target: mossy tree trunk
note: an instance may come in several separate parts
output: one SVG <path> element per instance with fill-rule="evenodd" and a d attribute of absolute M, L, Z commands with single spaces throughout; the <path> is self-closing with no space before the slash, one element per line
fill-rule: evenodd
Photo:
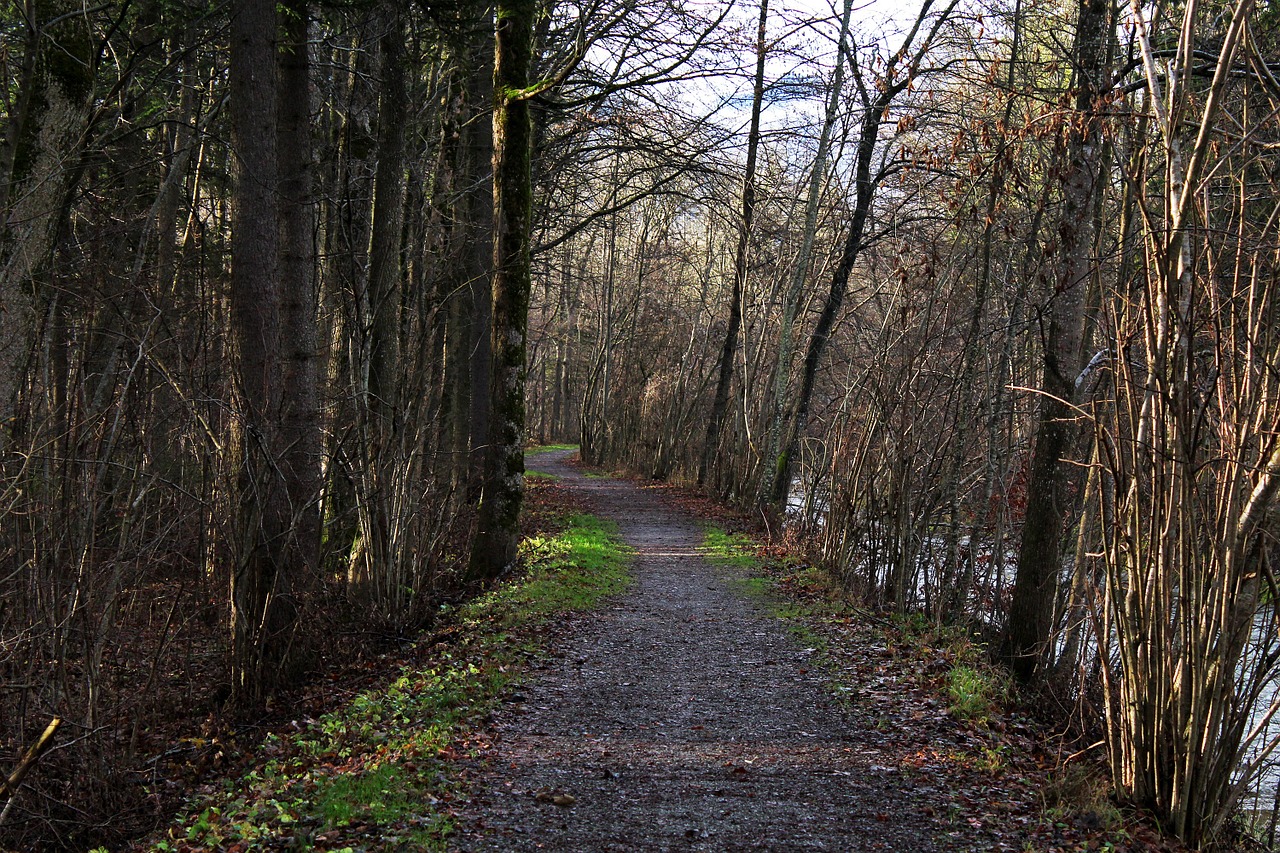
<path fill-rule="evenodd" d="M 473 542 L 468 577 L 472 583 L 495 577 L 516 561 L 519 515 L 523 497 L 526 348 L 527 318 L 531 286 L 530 232 L 532 208 L 531 170 L 533 129 L 528 93 L 533 50 L 532 39 L 536 6 L 535 0 L 506 0 L 498 3 L 495 44 L 493 140 L 494 150 L 494 261 L 491 296 L 492 321 L 492 373 L 489 389 L 490 431 L 485 460 L 476 534 Z"/>

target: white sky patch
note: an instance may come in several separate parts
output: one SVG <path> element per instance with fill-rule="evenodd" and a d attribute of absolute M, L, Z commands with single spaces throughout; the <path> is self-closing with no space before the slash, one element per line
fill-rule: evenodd
<path fill-rule="evenodd" d="M 824 112 L 836 51 L 843 0 L 770 0 L 766 36 L 770 46 L 765 75 L 767 91 L 762 114 L 762 127 L 766 134 L 796 134 L 815 137 Z M 749 122 L 755 57 L 755 39 L 760 4 L 751 0 L 737 0 L 725 23 L 737 33 L 739 72 L 681 87 L 680 99 L 691 107 L 708 109 L 725 102 L 720 121 L 727 126 L 738 125 L 744 145 Z M 851 43 L 861 56 L 874 47 L 894 49 L 920 10 L 923 0 L 855 0 L 851 21 Z M 846 73 L 846 86 L 852 85 Z"/>
<path fill-rule="evenodd" d="M 608 78 L 610 70 L 621 80 L 648 73 L 696 42 L 701 45 L 671 80 L 650 84 L 643 98 L 647 107 L 674 112 L 672 127 L 682 124 L 718 127 L 715 155 L 727 161 L 743 161 L 750 118 L 760 0 L 670 0 L 682 13 L 661 12 L 661 7 L 646 7 L 646 18 L 625 11 L 620 34 L 606 36 L 593 47 L 588 63 Z M 809 168 L 826 107 L 836 54 L 843 0 L 770 0 L 766 31 L 768 47 L 762 127 L 769 148 L 801 174 Z M 874 53 L 882 58 L 898 48 L 906 31 L 915 20 L 925 0 L 855 0 L 851 21 L 851 44 L 864 75 L 872 73 Z M 852 73 L 845 73 L 845 120 L 857 120 L 856 91 Z M 724 15 L 719 27 L 709 35 L 701 28 Z M 627 38 L 626 32 L 642 32 L 642 38 Z M 942 7 L 946 0 L 935 0 L 934 7 Z M 620 10 L 628 0 L 618 0 Z"/>

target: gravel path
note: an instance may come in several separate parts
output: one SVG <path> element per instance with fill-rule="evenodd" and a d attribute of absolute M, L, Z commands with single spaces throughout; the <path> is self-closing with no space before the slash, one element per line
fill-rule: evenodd
<path fill-rule="evenodd" d="M 454 846 L 467 851 L 804 850 L 941 851 L 928 788 L 918 789 L 881 750 L 883 734 L 870 732 L 863 713 L 843 711 L 823 689 L 823 674 L 809 667 L 810 650 L 802 649 L 765 607 L 739 591 L 730 571 L 708 565 L 697 553 L 703 531 L 694 519 L 663 505 L 655 495 L 627 481 L 587 478 L 565 463 L 568 451 L 532 456 L 529 467 L 558 475 L 586 496 L 595 513 L 618 521 L 623 539 L 635 548 L 634 585 L 618 602 L 577 622 L 556 655 L 497 716 L 498 741 L 475 800 L 465 809 Z"/>

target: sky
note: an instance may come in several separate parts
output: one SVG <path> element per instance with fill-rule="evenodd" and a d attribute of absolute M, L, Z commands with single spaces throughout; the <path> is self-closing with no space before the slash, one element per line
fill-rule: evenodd
<path fill-rule="evenodd" d="M 843 0 L 769 0 L 768 39 L 784 39 L 773 52 L 766 67 L 766 80 L 776 83 L 781 80 L 812 80 L 814 73 L 828 76 L 833 65 Z M 923 0 L 855 0 L 851 22 L 855 43 L 864 45 L 871 41 L 894 41 L 913 22 Z M 782 130 L 819 122 L 825 107 L 824 98 L 782 98 L 782 90 L 776 87 L 772 98 L 766 105 L 761 123 L 765 129 Z M 748 76 L 721 80 L 706 84 L 708 103 L 717 94 L 735 93 L 735 103 L 727 112 L 745 127 L 749 117 L 751 90 L 749 75 L 754 60 L 750 53 L 753 45 L 746 48 L 740 61 Z M 759 0 L 735 0 L 732 20 L 753 36 L 759 12 Z M 818 26 L 801 27 L 801 21 L 822 21 Z"/>

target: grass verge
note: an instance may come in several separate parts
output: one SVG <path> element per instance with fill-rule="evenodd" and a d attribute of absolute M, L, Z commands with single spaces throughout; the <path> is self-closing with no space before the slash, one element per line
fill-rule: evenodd
<path fill-rule="evenodd" d="M 569 450 L 574 450 L 578 449 L 578 444 L 548 444 L 544 445 L 534 445 L 525 448 L 524 455 L 527 457 L 554 451 Z"/>
<path fill-rule="evenodd" d="M 751 572 L 755 572 L 761 569 L 763 564 L 757 552 L 757 548 L 752 538 L 743 533 L 729 533 L 712 525 L 705 528 L 702 549 L 705 559 L 716 565 Z"/>
<path fill-rule="evenodd" d="M 261 759 L 253 770 L 198 799 L 177 820 L 165 838 L 154 841 L 149 849 L 181 853 L 198 850 L 246 851 L 259 850 L 441 850 L 453 829 L 451 806 L 460 789 L 452 762 L 480 752 L 487 745 L 482 724 L 487 713 L 523 676 L 527 663 L 544 652 L 549 639 L 548 627 L 567 613 L 591 608 L 627 587 L 629 551 L 617 538 L 612 525 L 588 514 L 568 516 L 560 530 L 527 538 L 522 544 L 524 574 L 443 615 L 436 641 L 425 665 L 406 666 L 388 684 L 355 696 L 347 706 L 315 720 L 300 720 L 297 732 L 267 735 L 259 751 Z"/>

